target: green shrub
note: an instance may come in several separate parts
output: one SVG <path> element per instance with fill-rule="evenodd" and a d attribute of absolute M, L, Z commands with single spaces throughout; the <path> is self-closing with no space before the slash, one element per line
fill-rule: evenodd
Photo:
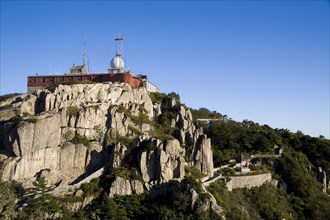
<path fill-rule="evenodd" d="M 113 176 L 118 176 L 126 180 L 129 180 L 130 178 L 130 170 L 126 167 L 116 167 L 118 168 L 113 168 L 112 173 Z"/>
<path fill-rule="evenodd" d="M 87 147 L 91 146 L 90 145 L 90 141 L 84 136 L 78 134 L 77 133 L 71 141 L 73 144 L 82 144 Z"/>
<path fill-rule="evenodd" d="M 120 113 L 124 113 L 125 117 L 127 117 L 131 119 L 134 123 L 138 125 L 147 124 L 151 124 L 151 121 L 150 121 L 148 116 L 144 107 L 140 106 L 139 109 L 139 114 L 137 115 L 133 115 L 131 111 L 128 109 L 126 109 L 123 105 L 119 105 L 117 109 L 117 112 Z"/>
<path fill-rule="evenodd" d="M 25 202 L 29 205 L 22 210 L 24 211 L 19 213 L 19 219 L 34 219 L 41 218 L 39 217 L 45 218 L 46 215 L 53 215 L 58 212 L 59 212 L 61 208 L 61 204 L 58 198 L 57 198 L 51 194 L 47 193 L 51 191 L 52 191 L 54 187 L 50 186 L 47 185 L 47 182 L 43 176 L 42 178 L 41 178 L 37 181 L 32 182 L 33 186 L 32 188 L 28 188 L 25 194 Z"/>
<path fill-rule="evenodd" d="M 8 182 L 0 182 L 1 193 L 0 198 L 0 219 L 15 219 L 15 216 L 18 214 L 15 211 L 16 202 L 18 198 L 16 197 L 18 197 L 15 191 L 13 184 L 7 181 Z"/>
<path fill-rule="evenodd" d="M 66 195 L 58 199 L 62 202 L 65 203 L 72 203 L 83 202 L 84 198 L 83 200 L 83 197 L 71 195 Z"/>
<path fill-rule="evenodd" d="M 202 183 L 197 180 L 191 176 L 186 176 L 184 180 L 183 179 L 184 183 L 188 184 L 190 188 L 194 189 L 196 192 L 200 194 L 201 193 L 203 193 L 202 187 Z"/>
<path fill-rule="evenodd" d="M 119 142 L 127 147 L 127 150 L 125 151 L 125 155 L 129 154 L 133 149 L 137 148 L 138 144 L 139 146 L 139 141 L 140 141 L 138 137 L 134 138 L 132 138 L 125 136 L 118 136 L 117 138 L 117 142 Z"/>
<path fill-rule="evenodd" d="M 166 129 L 168 128 L 165 128 L 158 124 L 157 123 L 154 127 L 154 137 L 164 142 L 164 141 L 168 140 L 172 140 L 175 138 L 171 135 L 168 135 L 172 133 L 173 132 L 166 132 Z"/>
<path fill-rule="evenodd" d="M 206 175 L 201 172 L 200 170 L 193 166 L 185 166 L 186 177 L 187 176 L 191 176 L 195 179 L 200 179 L 206 176 Z"/>
<path fill-rule="evenodd" d="M 127 146 L 132 142 L 133 138 L 130 138 L 126 136 L 122 136 L 118 135 L 117 138 L 117 140 L 115 141 L 119 142 L 124 145 Z"/>
<path fill-rule="evenodd" d="M 161 103 L 163 98 L 166 96 L 164 93 L 154 92 L 150 93 L 149 92 L 149 96 L 153 104 L 157 103 Z"/>
<path fill-rule="evenodd" d="M 139 110 L 138 108 L 139 112 L 143 113 L 147 113 L 147 110 L 141 105 L 139 105 Z"/>
<path fill-rule="evenodd" d="M 148 115 L 145 113 L 141 111 L 140 111 L 138 115 L 139 116 L 131 115 L 130 116 L 130 117 L 134 123 L 138 125 L 147 124 L 151 124 L 151 120 L 150 122 Z"/>
<path fill-rule="evenodd" d="M 177 116 L 180 110 L 180 106 L 179 105 L 172 107 L 167 107 L 162 105 L 161 111 L 162 109 L 162 113 L 159 117 L 159 119 L 158 119 L 161 124 L 167 127 L 170 127 L 171 125 L 172 119 L 176 119 Z"/>
<path fill-rule="evenodd" d="M 87 107 L 90 108 L 91 108 L 95 110 L 97 110 L 101 107 L 98 105 L 91 105 Z"/>
<path fill-rule="evenodd" d="M 125 210 L 124 212 L 128 218 L 129 219 L 143 219 L 138 217 L 138 216 L 144 214 L 144 213 L 146 210 L 145 204 L 142 203 L 146 202 L 144 200 L 144 195 L 131 194 L 133 195 L 125 196 L 115 196 L 114 200 L 117 205 L 123 210 Z"/>
<path fill-rule="evenodd" d="M 46 219 L 46 216 L 53 216 L 57 213 L 60 212 L 62 204 L 61 203 L 58 198 L 50 194 L 45 194 L 35 198 L 29 201 L 28 202 L 29 205 L 24 209 L 23 213 L 19 213 L 19 218 L 17 219 Z M 21 218 L 22 214 L 25 214 L 25 216 Z"/>
<path fill-rule="evenodd" d="M 133 126 L 129 125 L 128 128 L 129 130 L 138 135 L 143 135 L 143 132 L 139 129 Z"/>
<path fill-rule="evenodd" d="M 222 169 L 221 169 L 220 173 L 224 175 L 224 176 L 228 176 L 233 175 L 235 174 L 235 170 L 227 167 L 226 167 Z"/>
<path fill-rule="evenodd" d="M 70 117 L 75 116 L 77 116 L 79 111 L 80 111 L 79 107 L 75 106 L 71 106 L 67 107 L 67 113 Z"/>
<path fill-rule="evenodd" d="M 93 195 L 99 192 L 100 192 L 101 188 L 100 187 L 100 178 L 96 178 L 92 179 L 90 182 L 86 183 L 83 183 L 80 187 L 80 188 L 84 193 L 85 196 L 88 196 Z"/>
<path fill-rule="evenodd" d="M 249 167 L 251 171 L 256 171 L 252 173 L 257 174 L 259 174 L 269 172 L 271 171 L 271 167 L 269 167 L 263 164 L 256 165 L 254 164 L 250 164 Z"/>
<path fill-rule="evenodd" d="M 130 118 L 131 116 L 131 111 L 130 110 L 125 108 L 123 105 L 119 105 L 117 109 L 117 112 L 120 113 L 124 113 L 125 116 Z"/>
<path fill-rule="evenodd" d="M 161 103 L 166 99 L 170 99 L 175 98 L 177 105 L 180 105 L 180 98 L 179 94 L 172 92 L 168 94 L 161 93 L 157 92 L 151 92 L 153 93 L 149 93 L 149 97 L 150 97 L 153 104 L 157 103 Z"/>
<path fill-rule="evenodd" d="M 211 195 L 208 193 L 201 193 L 199 196 L 199 200 L 203 202 L 204 201 L 211 199 Z"/>
<path fill-rule="evenodd" d="M 223 115 L 215 111 L 210 111 L 209 109 L 203 108 L 199 108 L 198 110 L 196 109 L 190 109 L 193 117 L 194 122 L 198 121 L 196 120 L 199 119 L 223 119 Z"/>
<path fill-rule="evenodd" d="M 180 95 L 178 93 L 172 92 L 170 93 L 169 94 L 168 92 L 167 97 L 171 98 L 175 98 L 177 105 L 180 105 L 181 104 Z"/>
<path fill-rule="evenodd" d="M 66 134 L 65 135 L 65 139 L 68 140 L 72 140 L 75 136 L 75 132 L 72 130 L 68 130 Z"/>
<path fill-rule="evenodd" d="M 112 175 L 113 177 L 118 176 L 126 180 L 142 180 L 141 175 L 140 177 L 139 173 L 136 168 L 132 167 L 120 166 L 122 167 L 113 168 L 112 173 Z"/>
<path fill-rule="evenodd" d="M 211 183 L 209 187 L 207 187 L 207 190 L 214 196 L 216 200 L 218 205 L 220 205 L 223 209 L 226 219 L 257 219 L 249 213 L 242 211 L 243 208 L 247 211 L 244 205 L 246 205 L 246 200 L 243 196 L 234 194 L 234 193 L 228 191 L 224 183 L 219 181 L 218 181 Z"/>
<path fill-rule="evenodd" d="M 172 140 L 175 138 L 173 137 L 179 138 L 180 136 L 180 131 L 178 128 L 172 127 L 172 120 L 175 120 L 180 110 L 180 105 L 177 105 L 173 107 L 168 107 L 163 104 L 161 108 L 162 112 L 162 114 L 157 118 L 158 123 L 154 125 L 154 136 L 159 139 L 163 141 L 168 140 Z M 167 98 L 169 97 L 164 97 Z"/>

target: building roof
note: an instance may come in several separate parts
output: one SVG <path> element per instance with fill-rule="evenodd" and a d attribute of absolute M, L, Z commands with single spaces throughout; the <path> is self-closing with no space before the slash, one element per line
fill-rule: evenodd
<path fill-rule="evenodd" d="M 81 69 L 85 67 L 85 65 L 75 65 L 75 63 L 71 69 Z"/>

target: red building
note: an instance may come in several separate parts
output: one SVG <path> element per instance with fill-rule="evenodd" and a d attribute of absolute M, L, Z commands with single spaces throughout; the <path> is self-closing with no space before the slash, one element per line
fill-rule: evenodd
<path fill-rule="evenodd" d="M 42 75 L 28 76 L 27 83 L 28 93 L 41 89 L 52 86 L 57 83 L 66 83 L 70 81 L 90 81 L 102 83 L 105 82 L 120 82 L 125 83 L 133 87 L 145 87 L 147 91 L 152 92 L 159 92 L 159 89 L 151 83 L 148 80 L 146 75 L 142 75 L 134 76 L 132 72 L 124 70 L 124 62 L 121 57 L 123 52 L 121 51 L 123 38 L 119 37 L 115 39 L 117 43 L 116 53 L 115 57 L 111 61 L 111 67 L 108 69 L 108 73 L 89 73 L 86 63 L 86 53 L 84 47 L 84 64 L 80 66 L 74 64 L 70 69 L 70 74 L 58 75 Z"/>
<path fill-rule="evenodd" d="M 143 87 L 146 83 L 143 78 L 134 76 L 129 71 L 124 73 L 103 73 L 81 74 L 70 74 L 58 75 L 28 76 L 27 80 L 28 94 L 38 89 L 43 89 L 47 87 L 53 86 L 54 84 L 63 82 L 63 83 L 71 81 L 86 81 L 101 82 L 99 83 L 106 82 L 122 82 L 127 84 L 133 87 Z"/>

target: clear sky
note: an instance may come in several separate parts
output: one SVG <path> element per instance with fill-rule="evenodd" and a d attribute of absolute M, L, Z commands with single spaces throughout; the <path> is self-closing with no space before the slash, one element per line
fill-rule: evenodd
<path fill-rule="evenodd" d="M 87 52 L 89 69 L 94 72 L 105 72 L 115 51 L 114 37 L 120 33 L 125 37 L 124 48 L 126 67 L 131 69 L 135 74 L 147 74 L 150 80 L 166 93 L 174 91 L 180 94 L 182 102 L 193 108 L 204 107 L 227 115 L 238 122 L 247 119 L 276 128 L 287 128 L 295 133 L 298 129 L 308 135 L 330 137 L 329 123 L 329 1 L 162 1 L 158 2 L 142 1 L 109 2 L 101 1 L 1 1 L 1 95 L 16 92 L 26 92 L 26 76 L 32 75 L 68 73 L 73 63 L 82 64 L 84 31 L 87 37 Z"/>

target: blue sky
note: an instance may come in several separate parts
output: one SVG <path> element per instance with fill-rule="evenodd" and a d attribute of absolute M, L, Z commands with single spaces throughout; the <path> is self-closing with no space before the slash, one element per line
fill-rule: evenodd
<path fill-rule="evenodd" d="M 227 115 L 237 121 L 247 119 L 276 128 L 287 128 L 295 133 L 298 129 L 308 135 L 330 137 L 329 123 L 329 1 L 163 1 L 159 2 L 141 1 L 110 2 L 100 1 L 1 1 L 1 81 L 0 94 L 26 92 L 26 76 L 37 74 L 58 74 L 68 72 L 73 63 L 82 64 L 84 32 L 87 36 L 87 49 L 89 69 L 94 72 L 105 72 L 115 51 L 114 37 L 120 33 L 125 37 L 124 52 L 126 67 L 131 69 L 135 74 L 147 74 L 150 80 L 166 93 L 174 91 L 180 94 L 182 102 L 193 108 L 205 107 Z"/>

